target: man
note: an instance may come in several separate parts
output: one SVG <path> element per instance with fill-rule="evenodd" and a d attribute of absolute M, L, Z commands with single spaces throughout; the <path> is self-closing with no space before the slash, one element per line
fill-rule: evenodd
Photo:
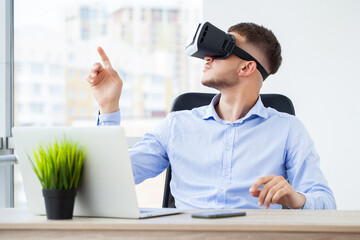
<path fill-rule="evenodd" d="M 281 204 L 296 209 L 336 209 L 335 200 L 324 176 L 318 166 L 319 160 L 312 141 L 305 128 L 296 117 L 263 106 L 259 94 L 264 79 L 258 68 L 256 61 L 246 61 L 232 54 L 224 59 L 215 59 L 209 56 L 205 57 L 206 63 L 203 72 L 202 84 L 217 89 L 221 93 L 214 97 L 210 105 L 187 111 L 173 112 L 151 133 L 145 135 L 143 141 L 137 144 L 130 152 L 135 181 L 137 184 L 148 178 L 156 176 L 166 169 L 170 161 L 172 168 L 172 179 L 170 184 L 177 208 L 281 208 Z M 119 101 L 123 82 L 113 68 L 103 49 L 99 47 L 98 51 L 104 64 L 95 63 L 90 72 L 88 79 L 93 93 L 100 107 L 98 124 L 103 125 L 120 124 Z M 270 75 L 276 73 L 282 61 L 280 44 L 270 30 L 252 23 L 240 23 L 229 28 L 229 33 L 235 36 L 236 45 L 254 57 Z"/>

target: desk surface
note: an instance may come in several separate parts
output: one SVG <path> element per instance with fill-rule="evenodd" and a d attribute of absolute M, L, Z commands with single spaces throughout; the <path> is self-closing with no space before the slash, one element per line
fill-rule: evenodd
<path fill-rule="evenodd" d="M 123 237 L 127 236 L 131 239 L 153 237 L 160 239 L 164 238 L 185 239 L 195 238 L 202 239 L 212 237 L 217 240 L 220 235 L 224 239 L 232 238 L 232 234 L 238 237 L 242 234 L 251 235 L 252 239 L 264 239 L 272 236 L 278 239 L 284 239 L 292 237 L 292 240 L 304 238 L 304 234 L 309 239 L 316 239 L 320 236 L 329 239 L 360 239 L 360 211 L 325 211 L 295 210 L 245 210 L 248 216 L 217 219 L 194 219 L 189 215 L 193 212 L 197 212 L 202 210 L 190 210 L 178 215 L 159 217 L 139 220 L 106 218 L 95 218 L 75 217 L 71 220 L 47 220 L 45 216 L 37 216 L 30 213 L 26 210 L 16 209 L 0 209 L 0 234 L 1 238 L 7 236 L 13 239 L 24 237 L 32 238 L 26 233 L 28 231 L 33 233 L 37 231 L 36 238 L 40 238 L 44 234 L 57 233 L 53 236 L 76 236 L 81 238 L 81 233 L 94 233 L 90 236 L 97 236 L 101 239 L 109 235 L 114 236 L 121 233 Z"/>

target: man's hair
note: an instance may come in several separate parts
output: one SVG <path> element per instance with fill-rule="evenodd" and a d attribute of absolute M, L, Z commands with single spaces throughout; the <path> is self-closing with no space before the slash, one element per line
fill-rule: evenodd
<path fill-rule="evenodd" d="M 246 42 L 253 44 L 256 47 L 263 53 L 269 67 L 269 74 L 275 74 L 279 68 L 281 64 L 282 60 L 281 53 L 281 48 L 280 44 L 271 30 L 253 23 L 240 23 L 230 27 L 227 32 L 235 32 L 246 38 Z"/>

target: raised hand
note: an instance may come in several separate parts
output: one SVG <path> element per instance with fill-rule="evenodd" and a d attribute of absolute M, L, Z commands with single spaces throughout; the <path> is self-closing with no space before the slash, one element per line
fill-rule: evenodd
<path fill-rule="evenodd" d="M 119 108 L 119 101 L 121 94 L 123 83 L 117 72 L 113 69 L 109 59 L 102 48 L 98 46 L 97 50 L 102 60 L 103 65 L 98 62 L 93 65 L 86 80 L 89 82 L 93 94 L 100 107 L 100 114 L 116 112 Z"/>

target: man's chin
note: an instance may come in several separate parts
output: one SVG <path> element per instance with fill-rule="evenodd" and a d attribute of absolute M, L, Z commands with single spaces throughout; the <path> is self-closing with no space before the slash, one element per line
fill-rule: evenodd
<path fill-rule="evenodd" d="M 201 82 L 202 84 L 203 85 L 210 88 L 218 89 L 218 85 L 217 87 L 218 83 L 217 85 L 216 82 L 211 79 L 205 79 L 203 78 Z"/>
<path fill-rule="evenodd" d="M 209 81 L 209 80 L 203 78 L 201 81 L 201 84 L 208 87 Z M 211 81 L 211 80 L 210 79 L 210 81 Z"/>
<path fill-rule="evenodd" d="M 204 86 L 216 89 L 220 91 L 223 89 L 228 88 L 230 88 L 235 86 L 239 83 L 238 82 L 236 79 L 232 81 L 231 81 L 224 79 L 215 79 L 211 78 L 209 79 L 203 78 L 201 82 Z"/>

